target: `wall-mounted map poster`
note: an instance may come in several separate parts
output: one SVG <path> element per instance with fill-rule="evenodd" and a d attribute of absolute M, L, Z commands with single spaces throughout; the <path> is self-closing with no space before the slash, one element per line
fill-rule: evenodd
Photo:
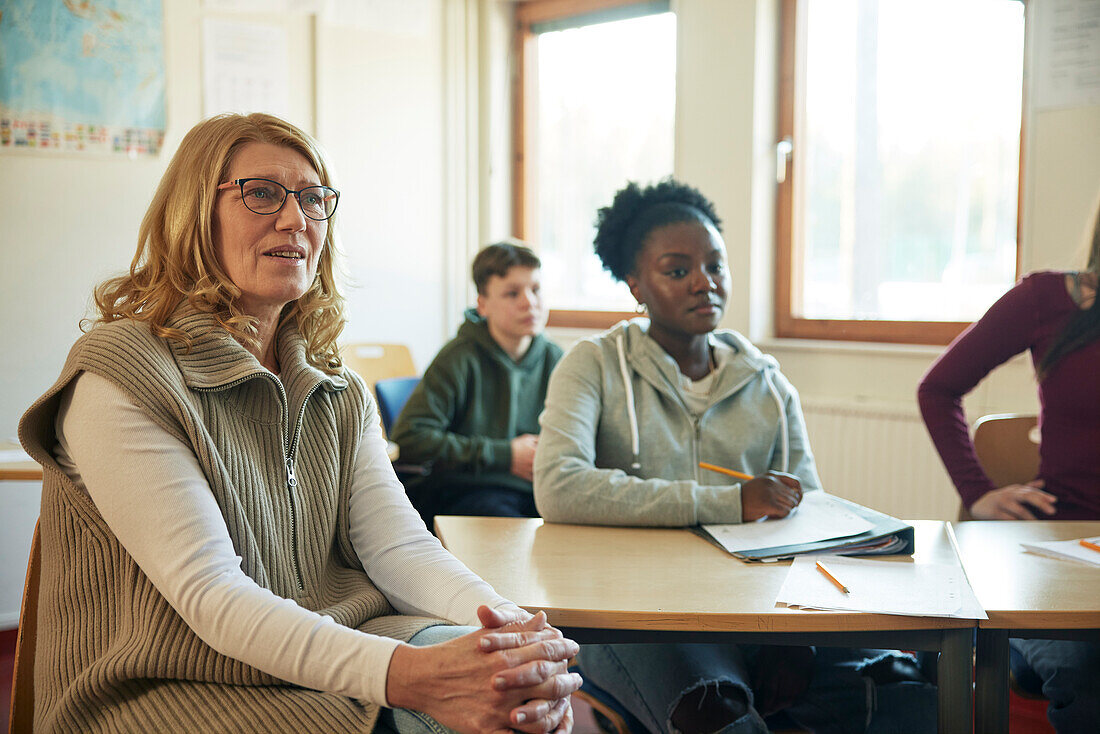
<path fill-rule="evenodd" d="M 165 126 L 165 70 L 161 0 L 0 0 L 0 151 L 17 150 L 72 153 L 120 154 L 132 157 L 157 154 L 162 146 Z"/>

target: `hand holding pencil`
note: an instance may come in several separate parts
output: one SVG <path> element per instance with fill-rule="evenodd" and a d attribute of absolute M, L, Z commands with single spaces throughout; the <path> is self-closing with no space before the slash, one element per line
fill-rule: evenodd
<path fill-rule="evenodd" d="M 771 471 L 756 477 L 717 465 L 699 462 L 701 468 L 735 477 L 744 480 L 741 487 L 742 521 L 749 522 L 765 517 L 781 518 L 787 516 L 802 500 L 802 491 L 800 483 L 795 476 L 781 472 Z"/>

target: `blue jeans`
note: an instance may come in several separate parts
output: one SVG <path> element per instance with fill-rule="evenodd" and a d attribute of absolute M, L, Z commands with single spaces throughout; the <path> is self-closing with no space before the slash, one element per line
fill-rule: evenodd
<path fill-rule="evenodd" d="M 1043 681 L 1042 692 L 1049 700 L 1047 714 L 1049 720 L 1059 734 L 1074 734 L 1078 732 L 1096 732 L 1100 718 L 1100 644 L 1080 641 L 1029 639 L 1013 639 L 1009 641 L 1024 657 L 1028 664 Z"/>
<path fill-rule="evenodd" d="M 393 709 L 383 708 L 375 729 L 379 734 L 455 734 L 453 730 L 438 723 L 430 716 L 421 712 L 405 709 Z M 409 640 L 409 644 L 416 646 L 427 646 L 448 641 L 477 630 L 471 627 L 444 625 L 437 625 L 421 630 Z"/>
<path fill-rule="evenodd" d="M 768 728 L 754 707 L 749 671 L 756 648 L 752 646 L 691 644 L 583 645 L 577 660 L 583 676 L 613 696 L 654 734 L 668 734 L 675 731 L 670 719 L 681 699 L 690 691 L 713 684 L 735 687 L 743 692 L 749 708 L 745 715 L 721 729 L 721 734 L 766 734 Z M 915 671 L 912 659 L 894 651 L 818 647 L 815 653 L 810 687 L 784 712 L 799 725 L 818 733 L 859 733 L 875 734 L 935 732 L 937 725 L 937 692 L 935 686 L 922 680 L 891 680 L 877 683 L 868 673 L 895 658 Z"/>

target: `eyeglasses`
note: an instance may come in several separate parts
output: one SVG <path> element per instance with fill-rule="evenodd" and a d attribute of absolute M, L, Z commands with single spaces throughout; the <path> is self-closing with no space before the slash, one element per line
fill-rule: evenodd
<path fill-rule="evenodd" d="M 332 188 L 320 185 L 306 187 L 297 191 L 289 189 L 278 182 L 262 178 L 242 178 L 223 183 L 218 186 L 219 190 L 239 186 L 245 206 L 252 212 L 263 215 L 275 214 L 281 210 L 289 194 L 293 194 L 297 199 L 302 212 L 307 218 L 318 221 L 326 220 L 334 214 L 338 203 L 339 192 Z"/>

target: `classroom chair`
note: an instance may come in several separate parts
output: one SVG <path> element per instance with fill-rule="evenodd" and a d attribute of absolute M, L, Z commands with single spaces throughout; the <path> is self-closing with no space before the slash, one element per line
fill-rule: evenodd
<path fill-rule="evenodd" d="M 401 411 L 420 380 L 420 377 L 396 377 L 377 381 L 374 386 L 382 423 L 385 433 L 389 435 Z"/>
<path fill-rule="evenodd" d="M 978 461 L 995 486 L 1000 487 L 1015 483 L 1022 484 L 1035 478 L 1038 472 L 1039 456 L 1037 416 L 1025 414 L 990 414 L 979 418 L 974 425 L 973 442 Z M 958 521 L 968 521 L 973 519 L 968 510 L 960 505 Z"/>
<path fill-rule="evenodd" d="M 410 395 L 420 381 L 420 377 L 396 377 L 378 381 L 374 386 L 384 434 L 388 436 Z M 403 485 L 411 478 L 428 475 L 431 468 L 430 463 L 420 464 L 402 463 L 399 456 L 393 467 Z"/>
<path fill-rule="evenodd" d="M 38 602 L 41 566 L 41 551 L 38 525 L 36 525 L 33 535 L 19 619 L 13 671 L 9 728 L 10 734 L 23 734 L 32 732 L 34 716 L 34 695 L 33 688 Z"/>
<path fill-rule="evenodd" d="M 981 417 L 975 422 L 973 440 L 976 455 L 980 464 L 995 486 L 999 487 L 1011 484 L 1023 484 L 1037 477 L 1039 466 L 1039 440 L 1036 414 L 992 414 Z M 1014 693 L 1023 698 L 1042 698 L 1040 678 L 1014 649 L 1010 647 L 1010 684 Z M 966 521 L 974 519 L 965 508 L 960 507 L 959 520 Z"/>
<path fill-rule="evenodd" d="M 345 365 L 361 377 L 377 402 L 377 395 L 375 391 L 375 385 L 378 381 L 392 378 L 413 376 L 417 374 L 410 350 L 406 345 L 389 343 L 350 343 L 341 348 L 341 356 Z M 384 425 L 384 432 L 388 437 L 388 430 Z"/>
<path fill-rule="evenodd" d="M 374 384 L 380 380 L 396 377 L 412 376 L 417 374 L 410 350 L 406 345 L 391 343 L 352 343 L 341 347 L 341 356 L 346 366 L 363 378 L 372 393 Z"/>
<path fill-rule="evenodd" d="M 974 437 L 975 450 L 979 461 L 996 487 L 1014 483 L 1024 483 L 1035 478 L 1039 467 L 1039 440 L 1036 415 L 1018 414 L 994 414 L 981 417 L 975 422 Z"/>
<path fill-rule="evenodd" d="M 404 344 L 381 343 L 353 343 L 344 346 L 341 350 L 341 355 L 346 365 L 362 377 L 371 386 L 379 380 L 395 377 L 415 375 L 417 373 L 409 348 Z"/>

